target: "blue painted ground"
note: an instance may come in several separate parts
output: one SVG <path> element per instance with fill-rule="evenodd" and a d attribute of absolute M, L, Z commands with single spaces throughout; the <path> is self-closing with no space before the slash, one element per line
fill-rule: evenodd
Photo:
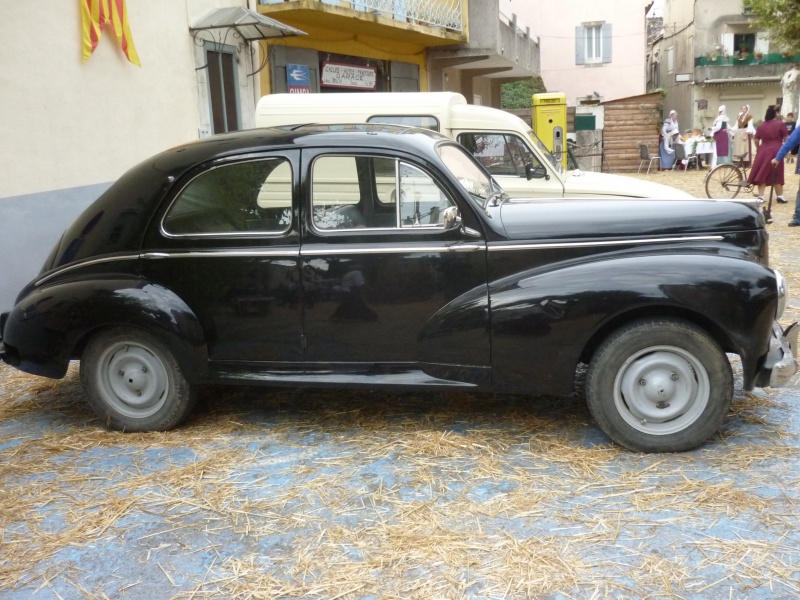
<path fill-rule="evenodd" d="M 212 388 L 204 392 L 193 420 L 169 434 L 116 434 L 100 428 L 85 405 L 75 369 L 62 383 L 24 377 L 6 367 L 0 368 L 0 517 L 2 532 L 0 583 L 3 598 L 203 598 L 587 598 L 591 597 L 792 598 L 800 595 L 800 492 L 798 402 L 795 393 L 739 395 L 721 433 L 698 450 L 680 455 L 641 455 L 618 449 L 591 423 L 581 399 L 476 398 L 464 395 L 332 394 Z"/>

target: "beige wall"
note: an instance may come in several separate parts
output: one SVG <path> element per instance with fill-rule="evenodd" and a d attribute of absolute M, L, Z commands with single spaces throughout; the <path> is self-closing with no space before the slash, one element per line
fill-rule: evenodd
<path fill-rule="evenodd" d="M 197 138 L 201 128 L 208 126 L 208 106 L 205 71 L 197 71 L 203 51 L 194 44 L 187 26 L 218 6 L 243 5 L 244 1 L 194 0 L 185 1 L 145 0 L 127 1 L 130 25 L 142 68 L 127 62 L 110 28 L 106 28 L 94 54 L 84 63 L 81 56 L 81 26 L 79 4 L 75 0 L 33 5 L 28 2 L 4 1 L 0 23 L 0 132 L 0 198 L 112 181 L 131 166 L 162 149 Z M 244 102 L 241 110 L 247 127 L 253 115 L 253 93 L 240 87 L 249 85 L 249 58 L 240 54 L 239 92 Z"/>
<path fill-rule="evenodd" d="M 645 93 L 645 8 L 649 2 L 645 0 L 619 0 L 612 2 L 593 0 L 544 0 L 539 2 L 527 2 L 519 11 L 521 20 L 531 25 L 532 35 L 540 37 L 541 49 L 541 74 L 548 91 L 566 93 L 568 105 L 575 105 L 577 98 L 588 96 L 597 90 L 604 101 Z M 595 66 L 575 65 L 575 28 L 584 22 L 603 21 L 612 24 L 612 59 L 610 63 Z"/>

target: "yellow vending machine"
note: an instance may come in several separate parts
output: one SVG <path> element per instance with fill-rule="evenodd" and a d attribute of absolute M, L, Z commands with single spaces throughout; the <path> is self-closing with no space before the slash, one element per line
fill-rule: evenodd
<path fill-rule="evenodd" d="M 537 93 L 532 96 L 532 129 L 537 136 L 553 154 L 566 171 L 568 158 L 567 147 L 567 116 L 566 95 L 562 93 Z"/>

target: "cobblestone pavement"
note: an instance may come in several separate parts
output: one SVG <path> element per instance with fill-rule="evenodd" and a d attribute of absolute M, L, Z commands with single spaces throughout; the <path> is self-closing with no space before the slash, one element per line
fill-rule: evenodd
<path fill-rule="evenodd" d="M 192 420 L 177 431 L 159 434 L 121 434 L 104 431 L 86 407 L 75 367 L 63 382 L 37 379 L 0 366 L 0 598 L 323 598 L 332 599 L 425 598 L 796 598 L 800 593 L 800 424 L 797 390 L 739 392 L 721 432 L 696 451 L 671 455 L 642 455 L 618 449 L 592 424 L 579 393 L 571 399 L 477 398 L 461 394 L 338 393 L 214 388 L 204 390 Z M 793 282 L 800 277 L 796 248 L 800 231 L 785 226 L 793 207 L 779 205 L 771 228 L 772 260 Z M 702 173 L 653 173 L 648 178 L 701 193 Z M 799 281 L 785 321 L 800 318 Z M 791 175 L 790 199 L 798 183 Z"/>

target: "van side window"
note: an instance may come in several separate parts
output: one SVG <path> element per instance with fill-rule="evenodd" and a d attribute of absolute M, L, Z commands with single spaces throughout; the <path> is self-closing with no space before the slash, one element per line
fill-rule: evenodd
<path fill-rule="evenodd" d="M 364 157 L 360 156 L 323 156 L 316 159 L 312 166 L 312 206 L 311 214 L 314 227 L 321 230 L 342 229 L 398 229 L 432 227 L 444 227 L 443 213 L 445 209 L 455 204 L 433 178 L 420 168 L 393 158 Z"/>
<path fill-rule="evenodd" d="M 533 165 L 534 170 L 539 169 L 543 171 L 542 164 L 523 141 L 517 136 L 512 134 L 482 133 L 463 133 L 458 135 L 458 142 L 468 149 L 477 160 L 493 175 L 526 177 L 525 165 L 529 163 Z"/>
<path fill-rule="evenodd" d="M 291 225 L 292 203 L 292 172 L 290 162 L 283 158 L 276 158 L 243 162 L 215 167 L 201 173 L 186 185 L 172 204 L 164 218 L 162 226 L 165 233 L 178 236 L 214 235 L 238 233 L 256 233 L 273 234 L 286 232 Z"/>
<path fill-rule="evenodd" d="M 366 123 L 375 123 L 395 125 L 404 125 L 412 127 L 418 127 L 428 129 L 439 132 L 440 128 L 438 119 L 432 116 L 406 115 L 376 115 L 368 118 Z"/>

